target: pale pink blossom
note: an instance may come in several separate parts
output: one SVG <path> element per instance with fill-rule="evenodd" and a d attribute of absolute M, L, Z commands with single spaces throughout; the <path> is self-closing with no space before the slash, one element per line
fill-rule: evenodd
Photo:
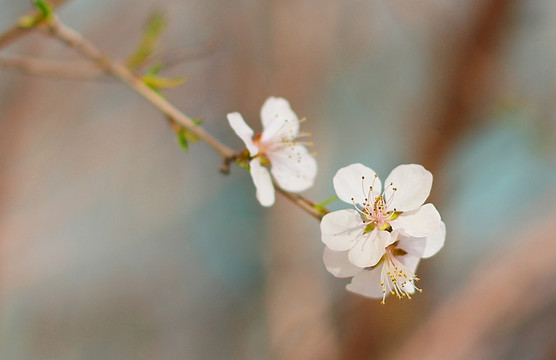
<path fill-rule="evenodd" d="M 322 240 L 332 251 L 347 251 L 347 257 L 352 264 L 361 268 L 375 266 L 383 256 L 386 248 L 397 240 L 391 235 L 394 230 L 405 236 L 416 237 L 426 237 L 438 231 L 441 221 L 439 213 L 431 203 L 423 205 L 430 193 L 432 182 L 432 174 L 418 164 L 401 165 L 395 168 L 387 178 L 383 191 L 381 181 L 373 170 L 361 164 L 353 164 L 338 170 L 333 180 L 335 190 L 341 200 L 352 205 L 352 209 L 339 210 L 325 215 L 321 223 Z"/>
<path fill-rule="evenodd" d="M 253 130 L 249 127 L 240 114 L 236 112 L 228 114 L 227 118 L 231 127 L 245 144 L 250 156 L 249 166 L 251 175 L 256 188 L 256 197 L 263 206 L 272 206 L 275 201 L 275 192 L 271 175 L 280 187 L 290 192 L 302 192 L 313 185 L 317 170 L 316 160 L 305 147 L 306 143 L 297 139 L 310 134 L 300 132 L 300 121 L 291 108 L 288 101 L 282 98 L 270 97 L 264 103 L 260 113 L 262 124 L 263 132 L 255 135 Z"/>
<path fill-rule="evenodd" d="M 427 258 L 433 256 L 443 247 L 446 233 L 445 226 L 442 221 L 437 231 L 427 237 L 413 237 L 405 235 L 400 231 L 395 230 L 390 233 L 392 241 L 384 250 L 377 264 L 371 267 L 360 267 L 353 264 L 348 257 L 348 251 L 335 251 L 326 246 L 323 257 L 324 263 L 328 271 L 337 277 L 353 277 L 350 284 L 345 287 L 350 291 L 372 298 L 382 298 L 383 304 L 387 295 L 391 294 L 400 298 L 410 298 L 413 293 L 422 290 L 415 284 L 420 280 L 416 274 L 416 268 L 421 258 Z"/>

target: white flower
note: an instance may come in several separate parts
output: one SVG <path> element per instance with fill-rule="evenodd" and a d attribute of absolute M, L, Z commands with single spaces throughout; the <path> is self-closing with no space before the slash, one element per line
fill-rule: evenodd
<path fill-rule="evenodd" d="M 313 185 L 317 170 L 316 161 L 303 144 L 295 139 L 304 136 L 308 136 L 308 133 L 300 133 L 299 126 L 300 121 L 291 108 L 289 102 L 283 98 L 271 97 L 264 102 L 261 111 L 261 119 L 263 127 L 263 132 L 254 136 L 254 132 L 246 123 L 241 115 L 236 112 L 227 115 L 230 126 L 245 144 L 251 158 L 249 163 L 251 176 L 255 185 L 257 198 L 263 206 L 270 206 L 274 204 L 275 198 L 273 182 L 270 175 L 271 173 L 278 185 L 285 190 L 292 192 L 299 192 L 307 189 Z M 270 166 L 270 174 L 266 166 Z"/>
<path fill-rule="evenodd" d="M 327 270 L 337 277 L 353 277 L 352 282 L 345 287 L 350 291 L 372 298 L 381 298 L 384 305 L 385 298 L 389 293 L 401 299 L 406 297 L 410 299 L 415 290 L 422 292 L 415 284 L 419 279 L 415 272 L 420 259 L 430 257 L 437 253 L 444 245 L 445 235 L 445 226 L 442 221 L 438 230 L 434 233 L 426 237 L 413 237 L 407 236 L 396 230 L 391 233 L 394 242 L 387 247 L 379 262 L 375 266 L 368 268 L 357 267 L 348 261 L 348 251 L 334 251 L 326 246 L 323 257 Z"/>
<path fill-rule="evenodd" d="M 373 266 L 383 257 L 387 247 L 397 240 L 390 233 L 396 229 L 403 235 L 414 237 L 426 237 L 436 232 L 439 228 L 441 221 L 439 213 L 431 203 L 423 205 L 430 193 L 433 175 L 420 165 L 412 164 L 397 166 L 386 179 L 386 188 L 381 192 L 382 185 L 375 172 L 361 164 L 353 164 L 339 170 L 333 180 L 335 191 L 340 199 L 353 205 L 354 209 L 335 211 L 324 216 L 321 223 L 322 240 L 332 251 L 348 251 L 348 259 L 352 264 L 361 268 Z"/>

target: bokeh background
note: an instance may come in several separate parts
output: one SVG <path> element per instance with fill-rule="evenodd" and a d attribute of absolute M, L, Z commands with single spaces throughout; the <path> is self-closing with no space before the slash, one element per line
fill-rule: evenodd
<path fill-rule="evenodd" d="M 255 130 L 260 130 L 259 108 L 269 95 L 288 97 L 296 114 L 308 118 L 303 130 L 312 131 L 320 169 L 316 184 L 305 196 L 319 202 L 333 195 L 332 177 L 339 168 L 359 161 L 385 176 L 400 163 L 421 163 L 435 174 L 432 198 L 447 224 L 446 246 L 438 255 L 423 262 L 418 270 L 424 291 L 409 302 L 389 298 L 385 305 L 344 291 L 346 280 L 333 278 L 323 266 L 318 222 L 280 196 L 270 210 L 258 206 L 249 174 L 235 166 L 229 175 L 219 174 L 220 157 L 204 143 L 194 144 L 184 153 L 162 114 L 119 81 L 106 76 L 85 80 L 31 76 L 0 68 L 0 359 L 556 359 L 556 2 L 549 0 L 71 0 L 59 9 L 59 17 L 117 60 L 132 54 L 153 11 L 163 12 L 168 24 L 154 60 L 165 65 L 162 75 L 186 77 L 185 85 L 165 92 L 168 99 L 189 116 L 203 118 L 204 127 L 220 140 L 240 151 L 242 144 L 227 125 L 226 113 L 239 110 Z M 52 38 L 32 33 L 1 51 L 0 59 L 27 57 L 85 65 L 84 59 Z M 28 1 L 0 0 L 0 32 L 32 8 Z M 331 210 L 345 206 L 336 201 Z"/>

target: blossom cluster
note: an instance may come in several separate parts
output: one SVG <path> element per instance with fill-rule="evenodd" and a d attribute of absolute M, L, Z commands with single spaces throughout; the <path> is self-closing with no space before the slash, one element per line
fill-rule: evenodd
<path fill-rule="evenodd" d="M 340 169 L 332 179 L 338 198 L 353 207 L 329 213 L 322 218 L 321 225 L 322 242 L 326 245 L 323 258 L 326 269 L 336 277 L 352 277 L 351 283 L 346 286 L 348 290 L 368 297 L 385 299 L 388 294 L 403 298 L 410 298 L 415 291 L 421 291 L 416 284 L 419 279 L 415 272 L 420 259 L 432 256 L 443 247 L 445 236 L 445 226 L 435 206 L 425 202 L 429 196 L 432 185 L 432 174 L 420 165 L 410 164 L 397 166 L 386 179 L 384 189 L 375 171 L 361 164 L 357 163 Z M 317 171 L 316 160 L 306 147 L 307 143 L 298 139 L 310 135 L 300 131 L 300 120 L 290 106 L 288 101 L 282 98 L 271 97 L 265 101 L 261 110 L 262 132 L 257 134 L 248 126 L 241 115 L 236 112 L 228 114 L 228 123 L 246 146 L 243 158 L 247 164 L 256 189 L 256 197 L 263 206 L 272 206 L 275 201 L 274 184 L 289 192 L 300 192 L 312 187 Z"/>
<path fill-rule="evenodd" d="M 383 303 L 387 295 L 391 294 L 400 298 L 409 297 L 416 291 L 421 291 L 416 284 L 419 279 L 415 272 L 420 259 L 430 257 L 437 253 L 444 244 L 445 234 L 445 227 L 436 208 L 430 203 L 424 204 L 430 193 L 432 184 L 432 174 L 420 165 L 412 164 L 397 166 L 386 179 L 384 190 L 376 173 L 371 169 L 361 164 L 353 164 L 339 170 L 333 180 L 335 191 L 340 199 L 352 205 L 353 208 L 333 212 L 324 216 L 321 222 L 322 240 L 326 246 L 323 258 L 325 265 L 329 272 L 338 277 L 353 277 L 351 283 L 347 285 L 347 290 L 374 298 L 382 298 Z"/>

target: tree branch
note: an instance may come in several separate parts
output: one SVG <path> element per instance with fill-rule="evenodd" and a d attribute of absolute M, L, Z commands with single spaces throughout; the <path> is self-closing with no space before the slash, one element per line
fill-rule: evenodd
<path fill-rule="evenodd" d="M 219 141 L 207 132 L 201 127 L 195 124 L 192 119 L 185 115 L 157 93 L 146 85 L 142 80 L 126 67 L 122 64 L 116 61 L 112 60 L 84 38 L 77 32 L 61 23 L 54 17 L 52 21 L 48 24 L 46 28 L 49 34 L 74 48 L 85 57 L 95 63 L 101 70 L 118 78 L 151 103 L 173 121 L 182 126 L 196 135 L 219 153 L 223 159 L 222 171 L 226 173 L 231 162 L 237 158 L 240 154 Z M 326 209 L 316 209 L 313 202 L 300 195 L 291 193 L 286 191 L 275 184 L 276 190 L 295 204 L 315 218 L 320 221 L 327 211 Z"/>
<path fill-rule="evenodd" d="M 0 68 L 16 71 L 20 73 L 36 76 L 62 78 L 82 80 L 88 80 L 95 79 L 105 74 L 105 71 L 101 70 L 86 63 L 77 62 L 67 63 L 62 63 L 55 61 L 40 60 L 28 57 L 13 57 L 9 58 L 0 58 Z"/>
<path fill-rule="evenodd" d="M 229 158 L 235 158 L 238 154 L 232 149 L 223 144 L 209 134 L 201 127 L 197 125 L 187 116 L 181 112 L 157 93 L 146 85 L 142 80 L 122 64 L 112 60 L 84 38 L 77 32 L 61 23 L 56 18 L 47 27 L 50 34 L 75 49 L 87 58 L 92 61 L 101 69 L 120 79 L 147 100 L 169 117 L 196 135 L 207 143 L 219 153 L 224 159 Z"/>
<path fill-rule="evenodd" d="M 323 208 L 322 212 L 316 209 L 313 202 L 302 196 L 298 194 L 294 194 L 287 191 L 281 188 L 274 182 L 275 189 L 284 196 L 299 207 L 306 211 L 309 214 L 315 218 L 320 222 L 325 214 L 329 212 Z"/>
<path fill-rule="evenodd" d="M 17 23 L 0 35 L 0 50 L 17 40 L 22 36 L 28 34 L 32 28 L 23 28 Z M 55 8 L 64 4 L 67 0 L 50 0 L 50 5 Z M 37 11 L 33 11 L 26 14 L 29 16 L 33 16 L 37 15 Z"/>

